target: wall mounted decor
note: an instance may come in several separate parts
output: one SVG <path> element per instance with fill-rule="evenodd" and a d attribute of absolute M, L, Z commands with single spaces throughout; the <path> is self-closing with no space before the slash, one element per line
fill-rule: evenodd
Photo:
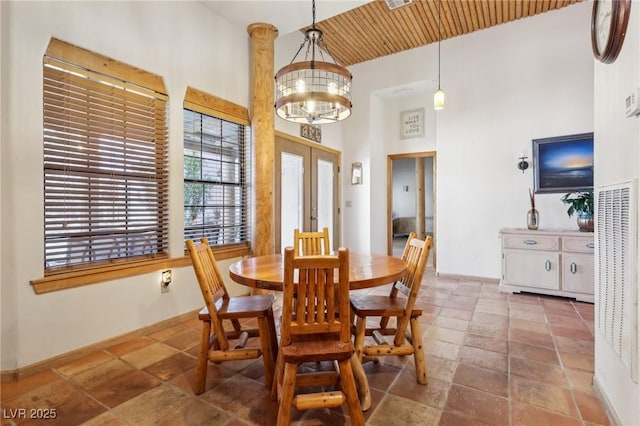
<path fill-rule="evenodd" d="M 321 143 L 321 130 L 320 126 L 316 125 L 305 124 L 301 124 L 300 131 L 301 137 L 311 140 L 315 142 Z"/>
<path fill-rule="evenodd" d="M 362 168 L 362 163 L 358 162 L 354 163 L 352 163 L 351 172 L 351 184 L 354 185 L 358 185 L 363 183 L 362 178 L 363 171 Z"/>
<path fill-rule="evenodd" d="M 423 137 L 424 135 L 424 108 L 419 109 L 411 110 L 401 112 L 401 138 L 403 139 Z"/>
<path fill-rule="evenodd" d="M 546 193 L 569 192 L 591 189 L 593 188 L 594 164 L 593 133 L 579 134 L 533 140 L 534 180 L 535 193 Z"/>

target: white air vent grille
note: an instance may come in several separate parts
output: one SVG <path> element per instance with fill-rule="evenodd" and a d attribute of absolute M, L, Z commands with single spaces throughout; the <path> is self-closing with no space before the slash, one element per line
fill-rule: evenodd
<path fill-rule="evenodd" d="M 390 10 L 391 10 L 404 6 L 413 2 L 413 0 L 385 0 L 385 2 Z"/>
<path fill-rule="evenodd" d="M 637 381 L 636 355 L 637 347 L 637 314 L 636 301 L 637 283 L 635 275 L 636 249 L 635 226 L 636 222 L 635 185 L 630 181 L 623 184 L 599 187 L 597 193 L 596 232 L 597 237 L 596 288 L 596 326 L 623 363 L 629 368 L 631 377 Z"/>

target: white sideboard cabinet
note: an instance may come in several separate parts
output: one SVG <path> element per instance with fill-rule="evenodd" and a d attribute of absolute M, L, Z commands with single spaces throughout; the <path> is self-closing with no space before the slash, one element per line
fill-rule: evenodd
<path fill-rule="evenodd" d="M 499 287 L 501 292 L 530 292 L 575 298 L 580 301 L 594 303 L 594 261 L 593 257 L 594 247 L 593 233 L 574 231 L 549 231 L 506 228 L 500 231 L 502 247 L 502 276 Z"/>

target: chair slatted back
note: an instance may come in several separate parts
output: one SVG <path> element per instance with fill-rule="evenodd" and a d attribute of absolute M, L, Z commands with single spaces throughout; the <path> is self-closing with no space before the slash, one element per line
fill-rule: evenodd
<path fill-rule="evenodd" d="M 206 238 L 202 238 L 200 243 L 197 244 L 190 240 L 186 242 L 196 276 L 207 308 L 212 322 L 213 329 L 222 350 L 227 350 L 229 346 L 223 326 L 222 322 L 217 314 L 217 310 L 216 303 L 227 303 L 229 299 L 229 295 L 226 289 L 215 258 Z"/>
<path fill-rule="evenodd" d="M 394 339 L 395 345 L 400 345 L 404 340 L 405 332 L 409 323 L 410 317 L 419 293 L 426 265 L 432 244 L 432 236 L 427 236 L 425 240 L 418 239 L 416 233 L 412 232 L 409 236 L 403 253 L 402 258 L 406 265 L 407 271 L 401 280 L 396 281 L 391 290 L 390 297 L 397 297 L 398 292 L 403 293 L 406 297 L 403 317 L 399 318 L 397 326 L 397 331 Z"/>
<path fill-rule="evenodd" d="M 281 346 L 286 346 L 293 340 L 300 339 L 304 340 L 305 336 L 316 339 L 322 334 L 331 334 L 340 336 L 340 340 L 344 342 L 350 342 L 349 303 L 349 257 L 347 248 L 339 248 L 337 256 L 325 255 L 296 256 L 295 251 L 292 247 L 286 247 L 285 252 L 285 265 Z"/>
<path fill-rule="evenodd" d="M 294 231 L 294 245 L 295 251 L 297 256 L 316 255 L 326 255 L 330 254 L 330 247 L 329 232 L 327 227 L 324 227 L 322 231 L 315 231 L 301 232 L 297 227 Z"/>

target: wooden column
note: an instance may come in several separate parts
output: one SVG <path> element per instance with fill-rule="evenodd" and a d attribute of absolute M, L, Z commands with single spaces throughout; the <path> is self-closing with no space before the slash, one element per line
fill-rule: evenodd
<path fill-rule="evenodd" d="M 274 155 L 275 134 L 274 123 L 275 118 L 274 109 L 274 41 L 278 34 L 277 28 L 272 25 L 264 23 L 255 23 L 248 26 L 247 30 L 251 38 L 251 72 L 252 96 L 250 112 L 252 126 L 254 170 L 254 198 L 255 220 L 253 231 L 252 251 L 254 256 L 273 254 L 275 246 L 274 229 Z"/>
<path fill-rule="evenodd" d="M 425 157 L 418 157 L 415 159 L 416 193 L 416 231 L 417 235 L 420 239 L 424 239 L 426 235 L 425 228 Z"/>

